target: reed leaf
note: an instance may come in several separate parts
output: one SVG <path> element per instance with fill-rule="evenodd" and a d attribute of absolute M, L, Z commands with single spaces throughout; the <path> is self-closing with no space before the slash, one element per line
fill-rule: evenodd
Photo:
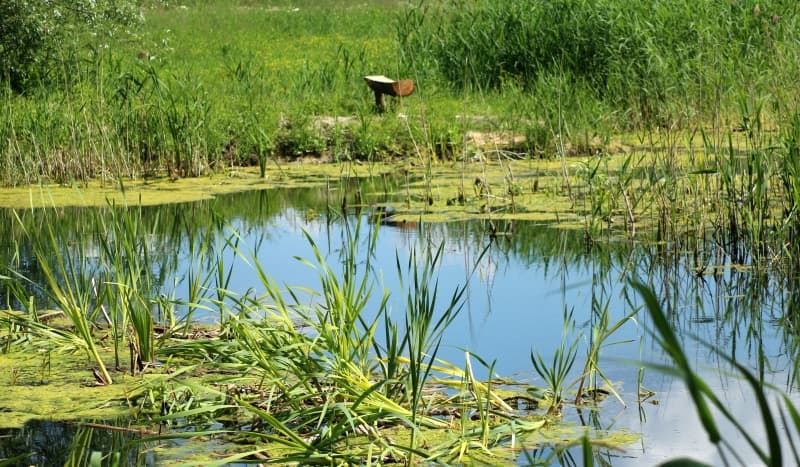
<path fill-rule="evenodd" d="M 687 385 L 690 395 L 697 409 L 702 424 L 712 443 L 717 445 L 721 440 L 721 435 L 708 406 L 704 396 L 710 392 L 693 372 L 677 337 L 666 319 L 654 294 L 647 286 L 639 282 L 631 281 L 630 285 L 640 294 L 653 321 L 657 335 L 654 335 L 660 345 L 670 356 L 677 366 L 682 378 Z"/>
<path fill-rule="evenodd" d="M 34 243 L 34 254 L 39 264 L 45 284 L 38 284 L 15 272 L 19 278 L 42 290 L 45 296 L 58 306 L 72 324 L 73 328 L 70 332 L 77 337 L 71 341 L 79 344 L 81 348 L 97 366 L 105 384 L 112 384 L 112 379 L 101 356 L 98 351 L 93 333 L 94 325 L 91 319 L 95 306 L 92 295 L 93 287 L 86 271 L 82 269 L 83 251 L 79 250 L 77 255 L 63 253 L 62 248 L 66 241 L 59 241 L 52 227 L 47 225 L 43 241 L 37 243 L 37 238 L 33 238 L 26 229 L 25 232 Z M 27 304 L 27 296 L 21 302 Z M 18 215 L 17 220 L 23 225 Z"/>

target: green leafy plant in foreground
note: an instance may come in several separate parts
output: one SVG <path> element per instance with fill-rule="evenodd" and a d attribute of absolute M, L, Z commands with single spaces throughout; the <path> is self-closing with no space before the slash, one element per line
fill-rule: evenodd
<path fill-rule="evenodd" d="M 408 355 L 408 378 L 405 387 L 409 394 L 412 423 L 416 423 L 416 418 L 422 401 L 423 391 L 431 373 L 432 366 L 437 356 L 443 332 L 451 324 L 463 306 L 464 287 L 457 288 L 450 299 L 445 305 L 444 310 L 437 314 L 438 281 L 434 276 L 434 272 L 442 256 L 444 246 L 442 243 L 435 251 L 425 250 L 423 258 L 418 258 L 415 251 L 409 256 L 406 271 L 410 271 L 411 279 L 407 294 L 405 326 L 405 333 L 399 349 Z M 416 443 L 416 430 L 412 430 L 411 446 L 412 450 Z M 403 283 L 403 270 L 397 257 L 397 268 Z"/>
<path fill-rule="evenodd" d="M 86 253 L 81 245 L 76 245 L 76 251 L 64 253 L 62 245 L 70 244 L 59 237 L 49 224 L 45 227 L 47 234 L 41 242 L 34 245 L 34 254 L 42 273 L 45 284 L 37 284 L 13 270 L 14 278 L 28 283 L 42 291 L 47 298 L 59 308 L 72 324 L 72 329 L 63 331 L 57 334 L 72 336 L 72 342 L 87 353 L 89 357 L 98 367 L 101 383 L 112 384 L 112 379 L 95 342 L 94 330 L 95 326 L 94 319 L 98 312 L 98 307 L 94 299 L 94 285 L 90 276 L 84 269 Z M 33 305 L 33 300 L 22 287 L 15 287 L 14 291 L 22 294 L 16 297 L 23 305 Z M 32 330 L 38 329 L 48 333 L 52 333 L 50 326 L 35 326 Z M 18 217 L 16 217 L 29 239 L 34 240 Z M 29 307 L 30 316 L 35 316 L 35 308 Z"/>
<path fill-rule="evenodd" d="M 218 464 L 267 455 L 276 462 L 327 463 L 414 462 L 418 460 L 441 462 L 500 459 L 494 448 L 514 446 L 517 437 L 542 429 L 546 422 L 541 418 L 520 416 L 494 391 L 494 383 L 477 380 L 472 363 L 476 360 L 492 373 L 494 367 L 467 353 L 465 370 L 436 358 L 443 333 L 460 309 L 464 288 L 459 286 L 448 300 L 440 304 L 436 272 L 444 250 L 426 244 L 403 265 L 397 260 L 399 272 L 408 282 L 400 321 L 390 317 L 388 292 L 372 301 L 374 281 L 370 263 L 376 237 L 374 230 L 365 239 L 359 228 L 345 231 L 335 265 L 307 235 L 316 261 L 299 260 L 318 270 L 319 290 L 295 287 L 279 288 L 254 258 L 242 258 L 256 270 L 265 291 L 262 295 L 248 294 L 231 301 L 229 332 L 225 339 L 188 342 L 160 349 L 162 358 L 204 355 L 206 370 L 223 372 L 226 389 L 193 386 L 196 394 L 216 395 L 216 403 L 177 409 L 164 415 L 162 421 L 179 421 L 235 409 L 239 419 L 250 417 L 244 430 L 221 430 L 246 441 L 250 448 Z M 141 395 L 173 390 L 170 386 L 193 383 L 176 378 L 167 384 L 145 385 L 137 390 Z M 432 414 L 455 410 L 462 412 L 458 422 Z M 385 343 L 375 338 L 383 325 L 388 337 Z"/>
<path fill-rule="evenodd" d="M 657 342 L 673 361 L 673 367 L 651 365 L 664 372 L 682 379 L 686 385 L 698 416 L 709 438 L 710 442 L 717 446 L 724 462 L 729 465 L 726 453 L 730 453 L 742 466 L 746 464 L 737 445 L 724 437 L 712 412 L 712 408 L 718 412 L 730 423 L 763 465 L 773 466 L 777 467 L 783 465 L 785 453 L 779 433 L 786 433 L 785 439 L 789 444 L 792 456 L 791 463 L 800 464 L 800 455 L 794 439 L 800 432 L 800 413 L 785 393 L 780 396 L 781 404 L 779 408 L 780 423 L 786 426 L 786 431 L 778 426 L 779 421 L 768 404 L 768 393 L 769 387 L 755 377 L 750 370 L 740 363 L 725 355 L 717 354 L 734 367 L 738 373 L 749 385 L 760 413 L 767 442 L 766 448 L 753 437 L 752 427 L 745 426 L 734 416 L 700 376 L 694 372 L 678 338 L 653 291 L 645 285 L 632 280 L 631 284 L 643 298 L 654 327 L 652 333 Z M 670 461 L 662 465 L 675 466 L 691 466 L 706 465 L 696 461 L 682 458 Z"/>
<path fill-rule="evenodd" d="M 243 262 L 254 268 L 262 284 L 241 294 L 227 289 L 230 266 L 220 254 L 222 249 L 208 248 L 209 260 L 201 262 L 198 283 L 210 290 L 204 300 L 218 307 L 225 333 L 192 340 L 168 329 L 152 350 L 170 369 L 171 375 L 148 375 L 131 394 L 132 406 L 161 414 L 154 422 L 193 423 L 214 421 L 223 425 L 213 433 L 230 435 L 248 444 L 248 451 L 224 460 L 221 464 L 268 451 L 274 461 L 314 463 L 416 462 L 510 462 L 525 435 L 541 429 L 547 422 L 545 417 L 513 410 L 498 393 L 496 380 L 492 379 L 494 366 L 467 352 L 463 368 L 438 359 L 442 335 L 460 311 L 466 286 L 460 286 L 444 301 L 436 278 L 444 249 L 422 241 L 404 264 L 396 255 L 398 273 L 404 278 L 399 314 L 392 314 L 386 290 L 374 300 L 375 271 L 370 267 L 378 233 L 374 230 L 367 235 L 348 226 L 340 243 L 342 247 L 329 257 L 307 236 L 315 260 L 303 261 L 318 271 L 319 288 L 279 287 L 267 274 L 254 255 L 246 256 L 235 245 L 236 234 L 221 237 Z M 109 242 L 92 261 L 119 275 L 103 276 L 113 287 L 98 299 L 92 289 L 94 272 L 75 267 L 88 304 L 87 322 L 103 321 L 97 304 L 108 303 L 112 293 L 133 293 L 119 299 L 111 314 L 123 312 L 127 303 L 151 303 L 153 282 L 139 274 L 152 269 L 146 254 L 148 232 L 128 224 L 141 222 L 138 211 L 117 211 L 110 220 L 119 226 L 101 224 Z M 558 361 L 553 378 L 563 382 L 575 359 L 575 343 Z M 490 374 L 487 382 L 477 378 L 474 370 L 479 364 Z M 40 328 L 30 325 L 29 332 L 55 332 L 43 323 Z M 186 438 L 213 432 L 175 433 Z M 106 263 L 103 255 L 116 256 L 118 262 Z M 136 332 L 130 316 L 125 331 Z M 565 317 L 565 330 L 573 325 L 571 315 Z"/>
<path fill-rule="evenodd" d="M 574 320 L 572 316 L 572 310 L 567 311 L 565 307 L 564 316 L 564 326 L 561 345 L 555 349 L 550 366 L 540 353 L 532 351 L 530 356 L 534 369 L 545 382 L 550 399 L 548 411 L 549 415 L 560 415 L 563 404 L 563 395 L 567 387 L 566 383 L 567 377 L 575 362 L 579 342 L 577 338 L 568 346 L 567 339 L 570 329 L 574 329 Z"/>

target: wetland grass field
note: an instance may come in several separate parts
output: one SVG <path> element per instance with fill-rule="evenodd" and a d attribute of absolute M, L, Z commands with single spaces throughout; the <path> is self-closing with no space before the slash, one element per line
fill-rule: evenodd
<path fill-rule="evenodd" d="M 0 37 L 0 58 L 11 63 L 0 82 L 0 199 L 3 308 L 0 312 L 0 428 L 19 430 L 0 439 L 0 465 L 224 465 L 234 463 L 624 465 L 630 446 L 652 446 L 646 432 L 599 422 L 612 403 L 641 415 L 660 398 L 644 375 L 660 374 L 686 386 L 685 406 L 717 454 L 697 462 L 778 465 L 800 463 L 797 401 L 800 205 L 800 7 L 791 1 L 627 2 L 616 0 L 312 1 L 202 0 L 181 2 L 144 0 L 117 26 L 100 35 L 88 19 L 23 62 Z M 520 262 L 519 277 L 534 269 L 570 271 L 585 284 L 562 272 L 560 307 L 539 310 L 519 299 L 520 316 L 506 328 L 531 328 L 522 353 L 503 354 L 502 333 L 476 353 L 452 331 L 473 320 L 474 284 L 507 291 L 487 279 Z M 376 74 L 415 81 L 415 92 L 378 110 L 363 77 Z M 758 411 L 757 435 L 727 403 L 726 385 L 708 383 L 721 374 L 739 382 Z M 28 24 L 45 44 L 52 11 L 24 12 L 25 2 L 11 1 L 0 27 Z M 301 238 L 305 250 L 278 264 L 260 254 L 281 243 L 281 235 Z M 23 443 L 26 428 L 38 436 L 71 439 L 64 452 L 45 453 Z M 289 262 L 310 266 L 313 283 L 300 285 Z M 79 1 L 77 17 L 116 3 Z M 655 348 L 647 362 L 616 344 Z M 460 272 L 452 273 L 453 252 L 464 253 Z M 544 314 L 558 323 L 544 331 Z M 691 449 L 675 449 L 675 456 L 693 456 Z M 523 295 L 525 284 L 505 293 Z M 492 311 L 483 326 L 503 315 Z M 675 458 L 672 465 L 699 465 Z M 530 378 L 507 377 L 527 370 Z"/>

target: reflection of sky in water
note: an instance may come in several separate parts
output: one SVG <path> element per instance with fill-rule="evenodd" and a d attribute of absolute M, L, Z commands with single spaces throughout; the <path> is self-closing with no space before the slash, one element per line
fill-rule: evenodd
<path fill-rule="evenodd" d="M 610 308 L 613 323 L 632 309 L 621 297 L 622 287 L 631 273 L 612 261 L 609 273 L 599 276 L 592 261 L 556 265 L 528 258 L 524 260 L 493 247 L 477 264 L 461 316 L 449 327 L 439 355 L 457 365 L 463 365 L 465 348 L 489 362 L 496 360 L 495 372 L 541 385 L 533 371 L 529 356 L 532 349 L 542 352 L 547 361 L 561 340 L 565 305 L 574 310 L 574 316 L 584 340 L 588 340 L 593 292 Z M 625 342 L 604 348 L 601 355 L 601 367 L 610 379 L 618 383 L 628 408 L 611 399 L 607 400 L 598 419 L 602 428 L 626 428 L 643 434 L 643 441 L 630 447 L 626 453 L 613 453 L 613 465 L 648 465 L 678 456 L 688 456 L 713 464 L 722 462 L 698 421 L 683 384 L 648 369 L 643 385 L 657 392 L 658 405 L 643 404 L 641 413 L 636 401 L 638 361 L 665 362 L 662 352 L 644 330 L 649 324 L 646 314 L 639 314 L 634 322 L 627 322 L 609 342 Z M 231 221 L 243 238 L 238 247 L 247 255 L 257 248 L 257 260 L 279 285 L 301 286 L 318 289 L 317 272 L 294 257 L 301 257 L 313 262 L 313 252 L 300 229 L 307 231 L 331 266 L 336 268 L 336 253 L 342 246 L 341 224 L 305 220 L 304 213 L 288 209 L 265 225 L 247 226 Z M 393 318 L 402 321 L 405 292 L 399 289 L 395 255 L 405 264 L 412 248 L 420 249 L 421 237 L 413 230 L 382 227 L 375 255 L 376 286 L 373 292 L 373 306 L 377 306 L 384 286 L 392 292 L 390 303 Z M 706 347 L 688 340 L 687 354 L 703 372 L 712 388 L 719 389 L 728 408 L 759 436 L 760 416 L 744 383 L 717 375 L 710 369 L 718 366 Z M 480 252 L 475 247 L 480 241 L 449 238 L 445 244 L 445 255 L 438 271 L 440 304 L 444 304 L 457 286 L 464 284 Z M 681 291 L 674 297 L 674 308 L 686 316 L 708 317 L 720 312 L 720 307 L 714 308 L 715 297 L 729 298 L 733 293 L 722 289 L 717 293 L 715 280 L 709 280 L 703 285 L 693 279 L 684 277 Z M 720 349 L 736 348 L 738 357 L 750 362 L 757 352 L 741 335 L 745 332 L 714 320 L 693 324 L 685 318 L 679 327 Z M 252 287 L 259 293 L 263 291 L 249 265 L 237 258 L 229 288 L 239 294 Z M 766 355 L 776 357 L 783 352 L 771 326 L 764 325 L 762 340 Z M 435 246 L 445 240 L 443 230 L 434 228 L 425 237 Z M 785 385 L 786 373 L 780 371 L 766 377 L 780 387 Z M 589 343 L 583 343 L 575 367 L 584 363 L 583 355 Z M 772 362 L 779 371 L 788 364 L 776 358 Z M 179 297 L 186 296 L 185 284 L 181 284 L 175 294 Z M 631 299 L 637 306 L 642 302 L 634 295 Z M 212 313 L 206 320 L 217 319 Z M 602 276 L 603 284 L 595 283 Z"/>
<path fill-rule="evenodd" d="M 489 360 L 498 359 L 497 373 L 508 374 L 531 369 L 529 355 L 532 346 L 543 351 L 554 348 L 560 342 L 564 304 L 561 292 L 560 277 L 546 277 L 542 267 L 536 264 L 523 266 L 515 263 L 513 258 L 501 258 L 490 250 L 478 264 L 469 286 L 461 316 L 452 324 L 443 340 L 442 356 L 459 363 L 464 359 L 463 349 L 467 349 Z M 336 269 L 337 251 L 342 248 L 341 224 L 334 224 L 329 227 L 323 222 L 303 222 L 301 214 L 288 210 L 268 227 L 267 237 L 257 253 L 258 262 L 279 285 L 300 286 L 318 290 L 317 271 L 295 258 L 299 257 L 314 262 L 313 250 L 300 230 L 305 228 L 332 268 Z M 395 253 L 399 257 L 401 266 L 405 266 L 412 249 L 421 250 L 420 239 L 416 231 L 382 226 L 378 240 L 374 262 L 376 284 L 373 290 L 373 305 L 377 307 L 383 288 L 390 289 L 392 317 L 402 320 L 406 291 L 399 289 Z M 468 271 L 481 253 L 471 246 L 446 242 L 438 271 L 440 305 L 445 305 L 455 289 L 468 281 Z M 235 261 L 230 289 L 238 294 L 254 286 L 258 292 L 264 291 L 250 266 L 230 252 L 226 262 Z M 579 286 L 590 284 L 592 279 L 581 271 L 569 271 L 569 305 L 576 307 L 576 318 L 582 315 L 577 311 L 590 305 Z M 252 252 L 262 233 L 259 229 L 239 229 L 243 240 L 239 245 L 241 252 Z M 440 232 L 434 231 L 428 237 L 431 245 L 438 246 L 444 239 Z M 176 292 L 177 297 L 186 296 L 185 283 Z M 213 313 L 206 320 L 218 319 Z M 365 223 L 363 229 L 373 228 Z"/>
<path fill-rule="evenodd" d="M 692 405 L 690 397 L 683 383 L 666 377 L 658 377 L 650 379 L 658 391 L 659 405 L 644 404 L 644 421 L 640 417 L 636 406 L 618 412 L 615 422 L 616 426 L 627 427 L 642 434 L 643 442 L 630 446 L 626 453 L 634 458 L 622 456 L 614 461 L 614 465 L 642 465 L 642 459 L 647 459 L 648 465 L 681 456 L 687 456 L 710 465 L 723 465 L 724 461 L 717 450 L 711 443 Z M 707 369 L 699 372 L 712 389 L 721 399 L 726 408 L 758 443 L 766 451 L 768 447 L 760 412 L 747 383 L 734 378 L 722 378 L 715 370 Z M 747 440 L 729 423 L 724 422 L 721 414 L 714 409 L 715 419 L 718 423 L 724 439 L 728 440 L 735 448 L 745 465 L 760 465 L 756 454 L 748 448 Z M 784 437 L 787 429 L 778 416 L 776 399 L 772 397 L 771 403 L 778 433 Z M 790 447 L 784 438 L 784 465 L 789 465 Z M 740 464 L 726 452 L 726 459 L 733 465 Z M 793 396 L 794 405 L 800 404 L 800 398 Z M 777 376 L 775 383 L 780 386 L 782 376 Z"/>

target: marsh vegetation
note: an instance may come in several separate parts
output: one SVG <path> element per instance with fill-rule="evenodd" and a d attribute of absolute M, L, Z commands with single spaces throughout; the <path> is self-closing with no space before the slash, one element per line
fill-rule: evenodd
<path fill-rule="evenodd" d="M 495 219 L 496 227 L 514 235 L 492 236 L 488 221 L 429 225 L 420 231 L 368 223 L 372 216 L 351 207 L 344 219 L 337 205 L 329 206 L 327 188 L 245 192 L 191 205 L 92 209 L 31 210 L 9 215 L 7 224 L 34 236 L 7 246 L 10 270 L 30 281 L 6 280 L 10 308 L 28 313 L 3 313 L 3 349 L 8 399 L 5 420 L 17 423 L 61 409 L 69 397 L 73 411 L 61 417 L 90 417 L 104 425 L 118 416 L 134 417 L 122 422 L 146 459 L 211 461 L 312 459 L 391 462 L 410 457 L 448 462 L 563 462 L 588 427 L 596 462 L 621 462 L 612 446 L 631 450 L 637 437 L 612 421 L 616 410 L 651 414 L 661 406 L 681 411 L 650 391 L 656 367 L 669 363 L 644 331 L 651 326 L 634 291 L 619 282 L 619 277 L 638 277 L 656 287 L 672 326 L 684 333 L 700 332 L 756 371 L 763 382 L 793 387 L 795 371 L 790 355 L 796 341 L 785 314 L 790 296 L 783 292 L 792 279 L 771 271 L 767 276 L 728 266 L 731 259 L 712 242 L 697 247 L 717 261 L 713 274 L 698 276 L 691 250 L 671 250 L 675 244 L 586 243 L 582 230 Z M 47 317 L 54 302 L 46 274 L 70 256 L 60 287 L 89 295 L 86 317 L 111 379 L 91 375 L 99 367 L 70 319 Z M 199 436 L 214 440 L 215 450 L 152 448 L 159 438 Z M 142 328 L 132 315 L 144 307 L 153 321 Z M 614 360 L 638 354 L 642 360 L 631 365 Z M 51 251 L 50 237 L 55 234 L 62 255 Z M 684 351 L 706 353 L 688 340 Z M 297 237 L 302 225 L 311 239 Z M 49 222 L 52 230 L 29 227 Z M 575 288 L 591 293 L 589 297 L 574 294 Z M 102 444 L 90 448 L 109 455 Z M 153 348 L 154 358 L 138 349 Z M 36 394 L 40 386 L 51 399 Z M 135 271 L 137 279 L 120 277 Z"/>
<path fill-rule="evenodd" d="M 0 126 L 5 185 L 45 182 L 69 183 L 97 179 L 111 180 L 161 176 L 184 177 L 219 172 L 239 165 L 269 166 L 274 158 L 321 157 L 327 160 L 382 160 L 395 157 L 454 161 L 492 150 L 506 150 L 518 157 L 558 157 L 616 152 L 619 142 L 685 151 L 702 147 L 723 152 L 733 130 L 778 132 L 790 130 L 797 96 L 797 12 L 793 2 L 707 2 L 700 6 L 680 0 L 654 5 L 631 5 L 611 0 L 561 0 L 553 2 L 381 2 L 370 6 L 346 2 L 221 2 L 204 0 L 177 5 L 170 2 L 143 2 L 141 25 L 123 15 L 129 33 L 76 35 L 60 42 L 63 54 L 48 53 L 47 67 L 25 81 L 5 81 Z M 392 103 L 394 112 L 376 116 L 363 77 L 375 73 L 416 80 L 415 95 Z"/>
<path fill-rule="evenodd" d="M 5 309 L 0 315 L 0 341 L 10 394 L 19 399 L 32 384 L 97 392 L 95 409 L 113 399 L 108 417 L 129 414 L 148 440 L 204 437 L 225 442 L 212 462 L 385 463 L 554 462 L 621 463 L 607 448 L 630 448 L 633 437 L 600 421 L 604 405 L 643 406 L 653 397 L 645 376 L 660 371 L 685 382 L 704 429 L 724 460 L 777 465 L 797 453 L 794 443 L 800 421 L 790 396 L 797 383 L 797 293 L 800 184 L 800 113 L 797 108 L 798 8 L 793 1 L 632 4 L 610 0 L 415 2 L 198 2 L 143 2 L 137 28 L 128 9 L 103 18 L 128 28 L 75 29 L 61 48 L 13 58 L 0 41 L 0 58 L 23 64 L 4 75 L 0 107 L 0 181 L 9 188 L 2 248 Z M 488 284 L 486 321 L 497 320 L 497 295 L 519 295 L 528 286 L 504 275 L 515 290 L 493 281 L 497 266 L 514 262 L 555 272 L 561 303 L 516 319 L 526 324 L 547 313 L 547 331 L 532 329 L 520 352 L 495 352 L 455 337 L 465 318 L 473 323 L 474 283 Z M 763 417 L 764 439 L 754 438 L 686 354 L 699 349 L 745 381 Z M 416 92 L 377 114 L 362 77 L 376 73 L 415 80 Z M 178 202 L 174 192 L 205 184 L 198 192 L 268 189 L 237 205 L 233 194 L 193 204 L 145 208 L 148 189 Z M 113 443 L 93 446 L 83 430 L 76 435 L 75 462 L 99 456 L 108 465 L 138 453 Z M 297 261 L 263 256 L 286 224 L 305 239 Z M 315 280 L 298 285 L 285 273 L 290 262 L 309 266 Z M 714 352 L 686 337 L 713 322 Z M 630 357 L 638 344 L 640 357 L 623 377 L 608 355 Z M 401 246 L 382 243 L 386 231 L 407 233 L 413 240 Z M 51 16 L 36 10 L 24 18 L 46 32 Z M 464 253 L 456 280 L 446 274 L 454 249 Z M 587 281 L 582 302 L 570 273 Z M 79 376 L 52 375 L 53 362 Z M 733 426 L 733 432 L 718 429 L 714 414 Z M 531 380 L 498 376 L 527 371 Z M 576 420 L 590 428 L 564 432 Z M 9 400 L 0 409 L 20 415 Z M 744 436 L 744 449 L 729 439 Z M 535 339 L 538 331 L 559 338 Z M 68 205 L 94 204 L 84 211 Z"/>

